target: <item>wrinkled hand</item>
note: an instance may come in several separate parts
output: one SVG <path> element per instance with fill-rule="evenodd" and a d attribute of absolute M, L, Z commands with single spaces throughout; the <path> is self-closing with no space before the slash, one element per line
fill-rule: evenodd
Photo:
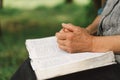
<path fill-rule="evenodd" d="M 75 26 L 71 24 L 62 24 L 63 29 L 60 30 L 60 32 L 57 32 L 56 35 L 59 48 L 66 51 L 71 53 L 78 52 L 83 52 L 92 51 L 92 42 L 93 36 L 92 36 L 88 33 L 86 29 L 78 27 L 79 26 Z"/>

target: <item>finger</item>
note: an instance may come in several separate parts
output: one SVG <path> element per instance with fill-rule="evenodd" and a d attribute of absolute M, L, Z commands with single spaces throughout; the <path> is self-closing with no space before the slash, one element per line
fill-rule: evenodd
<path fill-rule="evenodd" d="M 69 29 L 63 28 L 63 31 L 66 32 L 72 32 L 68 30 Z"/>
<path fill-rule="evenodd" d="M 57 39 L 57 42 L 59 45 L 66 46 L 66 40 L 63 40 Z"/>
<path fill-rule="evenodd" d="M 64 32 L 64 28 L 59 31 L 61 33 L 63 33 Z"/>
<path fill-rule="evenodd" d="M 62 27 L 68 30 L 69 31 L 74 32 L 76 29 L 76 27 L 72 24 L 69 23 L 69 24 L 62 23 Z"/>
<path fill-rule="evenodd" d="M 68 52 L 67 47 L 65 46 L 59 45 L 59 48 L 63 50 Z"/>
<path fill-rule="evenodd" d="M 60 33 L 67 32 L 71 32 L 67 29 L 64 28 L 59 31 Z"/>
<path fill-rule="evenodd" d="M 57 40 L 58 39 L 65 40 L 66 38 L 66 34 L 58 32 L 59 33 L 56 33 Z"/>
<path fill-rule="evenodd" d="M 66 46 L 59 45 L 59 48 L 69 53 L 73 53 L 75 51 L 72 51 Z"/>

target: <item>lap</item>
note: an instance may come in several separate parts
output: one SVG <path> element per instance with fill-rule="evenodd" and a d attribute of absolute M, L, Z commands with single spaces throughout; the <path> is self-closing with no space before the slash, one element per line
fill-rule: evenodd
<path fill-rule="evenodd" d="M 29 58 L 25 60 L 23 64 L 22 64 L 11 78 L 11 80 L 36 80 L 36 77 L 34 72 L 30 64 L 30 59 Z"/>
<path fill-rule="evenodd" d="M 93 69 L 80 72 L 79 72 L 72 74 L 60 77 L 57 77 L 49 80 L 74 80 L 72 79 L 77 80 L 120 80 L 120 74 L 119 76 L 120 72 L 120 65 L 118 64 L 114 64 L 116 65 L 112 65 L 104 67 Z"/>
<path fill-rule="evenodd" d="M 93 69 L 80 72 L 79 72 L 72 74 L 67 75 L 54 78 L 48 80 L 74 80 L 72 79 L 77 80 L 81 80 L 79 79 L 84 80 L 120 80 L 120 75 L 119 77 L 120 71 L 120 64 L 116 64 L 112 65 L 104 67 Z M 20 67 L 12 77 L 11 80 L 36 80 L 36 77 L 34 71 L 33 71 L 31 66 L 30 63 L 30 59 L 27 59 Z"/>

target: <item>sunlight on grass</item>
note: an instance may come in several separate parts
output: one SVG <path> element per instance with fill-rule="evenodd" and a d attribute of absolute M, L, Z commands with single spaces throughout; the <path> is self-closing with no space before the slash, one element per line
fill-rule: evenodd
<path fill-rule="evenodd" d="M 27 9 L 33 9 L 39 6 L 45 6 L 52 7 L 60 3 L 64 2 L 64 0 L 51 0 L 53 1 L 49 0 L 4 0 L 4 7 L 10 7 L 14 8 Z"/>
<path fill-rule="evenodd" d="M 86 5 L 90 3 L 90 0 L 75 0 L 75 3 L 79 5 L 79 4 L 82 5 Z"/>
<path fill-rule="evenodd" d="M 44 6 L 53 7 L 59 4 L 64 3 L 65 0 L 51 0 L 53 1 L 49 0 L 4 0 L 4 7 L 14 8 L 25 9 L 33 9 L 39 6 Z M 74 0 L 75 3 L 79 5 L 85 5 L 89 3 L 91 1 L 89 0 Z"/>

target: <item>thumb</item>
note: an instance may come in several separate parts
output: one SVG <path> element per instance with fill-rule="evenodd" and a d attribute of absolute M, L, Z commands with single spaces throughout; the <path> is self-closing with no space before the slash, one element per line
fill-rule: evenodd
<path fill-rule="evenodd" d="M 68 30 L 69 31 L 74 32 L 76 28 L 73 24 L 68 24 L 62 23 L 62 26 L 63 28 Z"/>

